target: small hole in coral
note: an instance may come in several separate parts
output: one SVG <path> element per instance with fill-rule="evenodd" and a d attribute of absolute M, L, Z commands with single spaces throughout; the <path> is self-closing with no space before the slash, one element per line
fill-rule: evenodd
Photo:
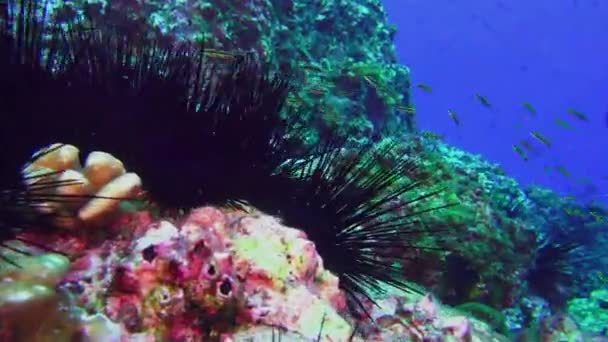
<path fill-rule="evenodd" d="M 80 294 L 84 293 L 85 289 L 83 285 L 79 282 L 71 282 L 66 284 L 67 289 L 73 293 L 78 294 Z"/>
<path fill-rule="evenodd" d="M 152 262 L 156 256 L 157 255 L 156 253 L 155 246 L 153 245 L 151 245 L 142 250 L 142 258 L 148 262 Z"/>
<path fill-rule="evenodd" d="M 167 303 L 169 300 L 170 299 L 169 294 L 167 291 L 168 290 L 163 290 L 161 294 L 161 303 Z"/>
<path fill-rule="evenodd" d="M 195 245 L 194 250 L 193 248 L 194 253 L 200 253 L 204 251 L 206 247 L 204 241 L 200 241 Z"/>
<path fill-rule="evenodd" d="M 230 295 L 232 289 L 232 285 L 230 279 L 226 278 L 222 281 L 222 282 L 219 288 L 220 294 L 226 296 Z"/>
<path fill-rule="evenodd" d="M 208 275 L 213 276 L 216 274 L 216 271 L 214 266 L 213 265 L 209 265 L 207 271 Z"/>
<path fill-rule="evenodd" d="M 169 272 L 170 273 L 175 276 L 180 276 L 181 272 L 180 271 L 180 265 L 178 261 L 174 260 L 170 260 L 168 268 Z"/>

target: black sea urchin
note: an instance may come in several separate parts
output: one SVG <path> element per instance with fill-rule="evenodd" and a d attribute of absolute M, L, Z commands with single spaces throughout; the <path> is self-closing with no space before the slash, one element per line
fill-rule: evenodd
<path fill-rule="evenodd" d="M 304 230 L 323 259 L 326 267 L 340 278 L 340 285 L 347 293 L 351 302 L 363 308 L 360 296 L 373 301 L 372 292 L 383 292 L 382 283 L 401 289 L 411 289 L 404 280 L 402 266 L 407 251 L 433 249 L 432 244 L 423 244 L 421 239 L 431 236 L 437 239 L 439 231 L 446 227 L 428 227 L 422 215 L 453 204 L 423 205 L 424 201 L 437 195 L 443 190 L 428 188 L 427 179 L 418 173 L 416 160 L 405 156 L 397 157 L 390 167 L 382 165 L 387 156 L 395 153 L 398 144 L 393 140 L 376 147 L 368 145 L 346 152 L 342 143 L 327 143 L 317 154 L 300 161 L 294 161 L 284 166 L 283 173 L 290 176 L 279 180 L 281 193 L 276 195 L 273 203 L 265 203 L 259 199 L 254 204 L 263 210 L 280 216 L 287 224 Z"/>
<path fill-rule="evenodd" d="M 134 167 L 143 166 L 137 170 L 148 185 L 147 189 L 165 203 L 171 206 L 194 206 L 207 203 L 222 204 L 228 199 L 241 199 L 265 189 L 260 187 L 264 179 L 270 176 L 283 161 L 286 154 L 285 125 L 279 114 L 288 89 L 288 83 L 280 78 L 267 76 L 253 56 L 246 56 L 240 61 L 232 63 L 204 78 L 206 84 L 201 84 L 201 94 L 195 101 L 197 105 L 194 110 L 180 114 L 183 118 L 172 119 L 173 131 L 165 135 L 156 149 L 148 150 L 149 160 L 139 159 L 133 161 Z M 164 169 L 157 167 L 159 151 L 167 165 Z M 148 122 L 143 129 L 149 134 L 155 131 Z M 159 143 L 159 136 L 150 136 L 149 140 Z M 160 119 L 157 123 L 159 128 L 168 125 Z"/>
<path fill-rule="evenodd" d="M 63 218 L 61 214 L 49 209 L 49 205 L 80 202 L 84 199 L 101 198 L 97 196 L 59 194 L 56 190 L 63 187 L 81 184 L 78 180 L 56 180 L 61 171 L 30 170 L 29 166 L 40 158 L 62 146 L 61 144 L 49 145 L 64 138 L 87 146 L 93 144 L 96 126 L 91 131 L 85 124 L 90 121 L 80 111 L 87 106 L 71 109 L 70 105 L 78 105 L 83 103 L 81 98 L 74 99 L 70 93 L 75 85 L 66 80 L 70 68 L 79 65 L 69 58 L 69 44 L 59 44 L 58 31 L 49 30 L 46 24 L 46 9 L 37 1 L 24 0 L 3 2 L 0 14 L 0 72 L 3 81 L 0 85 L 0 116 L 3 120 L 0 126 L 0 247 L 24 254 L 25 250 L 14 247 L 8 240 L 19 240 L 27 244 L 49 249 L 31 241 L 26 241 L 17 235 L 26 230 L 37 229 L 59 229 L 57 221 Z M 8 257 L 0 255 L 1 260 L 14 264 Z M 40 150 L 40 146 L 51 146 Z"/>
<path fill-rule="evenodd" d="M 44 45 L 39 44 L 37 39 L 14 40 L 8 45 L 20 54 L 45 57 L 14 72 L 15 60 L 23 60 L 11 53 L 5 66 L 17 86 L 5 86 L 3 100 L 9 107 L 8 124 L 2 127 L 2 142 L 27 147 L 46 145 L 58 140 L 75 145 L 85 152 L 95 149 L 106 151 L 121 159 L 131 170 L 139 174 L 152 198 L 166 208 L 188 208 L 208 203 L 219 204 L 230 198 L 241 198 L 260 189 L 255 180 L 267 177 L 282 163 L 286 154 L 286 125 L 281 116 L 281 110 L 289 89 L 287 78 L 272 74 L 251 54 L 235 55 L 223 62 L 210 62 L 204 49 L 188 43 L 175 43 L 156 33 L 139 34 L 128 31 L 128 26 L 103 26 L 93 28 L 88 19 L 64 16 L 61 23 L 45 31 Z M 6 30 L 18 37 L 31 26 L 42 32 L 39 22 L 51 20 L 38 16 L 39 20 L 23 21 L 24 29 Z M 27 12 L 39 2 L 21 0 L 14 7 Z M 21 155 L 26 151 L 5 151 L 14 155 Z M 113 13 L 114 24 L 120 14 Z M 25 127 L 30 130 L 28 135 L 22 134 Z"/>
<path fill-rule="evenodd" d="M 315 244 L 328 269 L 339 276 L 341 285 L 353 303 L 362 308 L 361 296 L 372 300 L 372 291 L 382 291 L 382 283 L 403 289 L 408 287 L 403 279 L 401 266 L 407 251 L 432 247 L 419 239 L 427 235 L 436 236 L 441 227 L 428 227 L 420 215 L 447 206 L 440 204 L 425 208 L 420 203 L 437 195 L 439 190 L 426 189 L 426 180 L 415 172 L 416 162 L 406 157 L 396 157 L 391 167 L 384 165 L 385 157 L 395 151 L 396 143 L 389 143 L 377 148 L 371 145 L 355 148 L 355 153 L 344 153 L 344 143 L 329 143 L 307 156 L 294 158 L 289 152 L 287 124 L 282 120 L 281 110 L 290 86 L 286 78 L 273 75 L 252 55 L 239 55 L 224 63 L 208 63 L 204 49 L 127 32 L 118 27 L 87 28 L 86 19 L 52 26 L 50 30 L 43 30 L 46 17 L 42 14 L 37 21 L 5 21 L 3 38 L 2 69 L 17 83 L 15 87 L 3 83 L 0 100 L 8 109 L 8 126 L 3 126 L 1 146 L 22 146 L 22 152 L 57 141 L 73 144 L 85 151 L 94 148 L 112 153 L 141 176 L 152 197 L 165 207 L 180 208 L 233 200 L 246 201 L 266 212 L 282 217 L 288 225 L 303 229 Z M 33 13 L 44 12 L 35 0 L 10 1 L 19 14 L 11 18 L 31 18 Z M 14 150 L 2 150 L 4 156 L 14 156 Z M 28 138 L 23 128 L 34 129 Z"/>
<path fill-rule="evenodd" d="M 4 159 L 17 161 L 25 155 L 31 155 L 37 148 L 60 141 L 77 146 L 82 151 L 86 153 L 94 149 L 113 153 L 121 147 L 127 156 L 134 154 L 126 144 L 135 139 L 144 118 L 163 114 L 181 108 L 187 96 L 188 67 L 190 59 L 181 57 L 188 52 L 186 48 L 166 47 L 159 41 L 126 35 L 122 30 L 109 28 L 102 30 L 93 30 L 87 27 L 84 19 L 74 18 L 70 21 L 63 17 L 60 23 L 47 13 L 46 4 L 35 0 L 9 1 L 3 22 L 0 71 L 5 81 L 0 85 L 3 116 L 0 139 Z M 166 62 L 170 67 L 164 68 Z"/>
<path fill-rule="evenodd" d="M 585 261 L 593 257 L 581 253 L 586 243 L 572 236 L 561 233 L 551 235 L 540 242 L 536 252 L 533 266 L 527 271 L 526 278 L 529 289 L 535 294 L 544 298 L 555 308 L 561 308 L 570 294 L 571 288 L 574 284 L 575 274 L 578 266 Z"/>

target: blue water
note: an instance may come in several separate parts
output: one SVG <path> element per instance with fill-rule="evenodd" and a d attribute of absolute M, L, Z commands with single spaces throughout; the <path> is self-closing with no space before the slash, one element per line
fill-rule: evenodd
<path fill-rule="evenodd" d="M 433 88 L 432 94 L 413 88 L 413 99 L 417 109 L 417 122 L 420 128 L 445 135 L 447 142 L 465 150 L 483 155 L 489 161 L 499 163 L 507 173 L 524 185 L 536 184 L 550 188 L 561 194 L 574 195 L 583 200 L 600 198 L 607 202 L 608 186 L 608 1 L 598 0 L 513 0 L 509 1 L 491 0 L 383 0 L 389 19 L 397 28 L 396 45 L 399 62 L 410 66 L 412 83 L 425 83 Z M 523 139 L 530 141 L 537 151 L 524 163 L 511 147 Z M 553 146 L 546 148 L 531 137 L 529 131 L 538 131 L 553 142 Z M 573 176 L 569 179 L 554 170 L 546 172 L 544 168 L 562 164 Z M 571 107 L 586 114 L 590 122 L 581 121 L 565 111 Z M 485 96 L 494 107 L 490 111 L 475 100 L 475 92 Z M 454 110 L 462 121 L 457 128 L 446 113 L 448 108 Z M 553 122 L 558 117 L 572 124 L 573 130 L 564 130 Z M 522 107 L 522 100 L 531 103 L 539 113 L 534 117 Z M 579 178 L 590 178 L 594 185 L 580 183 Z"/>

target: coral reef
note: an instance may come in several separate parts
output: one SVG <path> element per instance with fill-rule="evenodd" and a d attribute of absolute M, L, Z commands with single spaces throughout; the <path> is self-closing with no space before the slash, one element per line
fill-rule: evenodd
<path fill-rule="evenodd" d="M 155 220 L 148 210 L 121 214 L 115 207 L 96 234 L 37 236 L 35 232 L 27 232 L 29 242 L 44 239 L 45 245 L 75 258 L 69 271 L 64 257 L 43 255 L 31 258 L 56 258 L 58 266 L 51 281 L 47 281 L 40 266 L 2 273 L 5 278 L 0 316 L 22 317 L 16 314 L 28 306 L 42 305 L 52 320 L 31 335 L 37 338 L 52 329 L 62 336 L 112 334 L 117 337 L 174 339 L 213 336 L 226 339 L 248 336 L 262 338 L 277 329 L 294 338 L 313 339 L 321 332 L 322 339 L 347 340 L 352 334 L 355 340 L 384 340 L 404 335 L 413 340 L 448 335 L 462 341 L 504 339 L 495 329 L 505 333 L 504 318 L 495 310 L 510 306 L 526 292 L 515 287 L 532 261 L 520 251 L 536 243 L 536 234 L 524 225 L 540 218 L 531 213 L 512 215 L 495 192 L 516 192 L 517 185 L 494 166 L 462 152 L 435 145 L 431 149 L 423 138 L 410 137 L 393 153 L 420 156 L 419 173 L 434 171 L 433 177 L 452 179 L 453 188 L 442 199 L 458 198 L 462 205 L 445 213 L 437 212 L 429 219 L 447 224 L 452 230 L 453 240 L 446 240 L 451 253 L 448 272 L 442 274 L 441 254 L 430 253 L 422 263 L 402 265 L 408 279 L 433 287 L 438 296 L 448 298 L 454 305 L 477 300 L 481 303 L 466 304 L 455 310 L 439 305 L 435 299 L 411 294 L 393 294 L 375 299 L 379 306 L 367 304 L 379 327 L 374 327 L 354 316 L 348 309 L 337 278 L 326 270 L 314 246 L 301 231 L 283 226 L 274 218 L 259 212 L 210 207 L 196 209 L 184 216 Z M 110 156 L 99 153 L 90 155 L 83 169 L 79 166 L 77 149 L 66 145 L 39 162 L 36 167 L 77 172 L 92 185 L 89 193 L 94 194 L 125 172 L 121 163 Z M 545 314 L 521 320 L 520 326 L 532 324 L 525 334 L 582 336 L 582 331 L 601 333 L 600 327 L 585 315 L 591 306 L 601 311 L 604 306 L 594 291 L 593 305 L 574 301 L 569 306 L 573 318 L 581 327 L 581 331 L 571 320 Z M 4 331 L 26 336 L 24 320 L 5 320 Z M 486 263 L 476 263 L 475 258 L 489 241 L 498 241 L 502 249 L 483 253 Z M 25 290 L 32 302 L 14 304 L 8 293 Z M 472 224 L 485 227 L 472 239 L 465 239 Z M 387 155 L 380 162 L 390 166 L 394 156 Z M 467 272 L 470 282 L 461 283 L 457 278 Z M 458 287 L 464 287 L 456 297 L 448 295 Z M 34 264 L 21 255 L 24 265 Z M 56 307 L 71 308 L 53 313 Z M 78 215 L 80 207 L 67 213 Z M 505 267 L 515 271 L 503 275 Z"/>
<path fill-rule="evenodd" d="M 105 241 L 94 248 L 81 251 L 82 256 L 75 260 L 69 273 L 65 275 L 62 287 L 69 291 L 75 304 L 90 312 L 103 313 L 112 321 L 118 323 L 124 336 L 148 336 L 163 340 L 179 340 L 187 335 L 198 340 L 202 335 L 228 334 L 255 324 L 281 327 L 309 338 L 315 337 L 324 316 L 324 332 L 342 340 L 351 333 L 350 325 L 337 313 L 344 310 L 344 296 L 337 288 L 337 278 L 324 270 L 313 244 L 305 239 L 301 232 L 281 226 L 275 219 L 266 216 L 207 207 L 197 209 L 178 222 L 150 222 L 146 214 L 130 224 L 133 240 Z M 78 251 L 76 247 L 70 254 Z"/>
<path fill-rule="evenodd" d="M 51 254 L 29 257 L 20 255 L 24 268 L 10 267 L 2 273 L 3 281 L 0 290 L 0 318 L 4 324 L 1 329 L 7 338 L 30 338 L 37 341 L 61 341 L 80 336 L 95 341 L 101 337 L 113 339 L 199 340 L 205 336 L 227 341 L 254 337 L 262 340 L 277 329 L 297 339 L 331 341 L 378 341 L 405 337 L 414 342 L 451 336 L 453 341 L 504 341 L 486 323 L 464 316 L 440 304 L 433 297 L 387 289 L 386 293 L 375 299 L 377 306 L 366 300 L 376 324 L 354 318 L 346 307 L 345 296 L 338 286 L 338 278 L 326 271 L 313 243 L 299 230 L 283 226 L 273 217 L 254 211 L 247 212 L 213 207 L 201 207 L 178 219 L 153 221 L 147 211 L 126 214 L 116 223 L 124 232 L 102 241 L 76 241 L 59 234 L 47 240 L 47 244 L 77 258 L 70 265 L 65 257 Z M 37 329 L 26 330 L 39 317 L 17 314 L 36 307 L 47 323 Z M 24 291 L 28 294 L 21 296 L 14 295 Z"/>
<path fill-rule="evenodd" d="M 465 303 L 455 307 L 459 310 L 468 313 L 491 324 L 494 329 L 504 334 L 508 333 L 508 328 L 506 325 L 506 319 L 502 313 L 486 305 L 479 303 Z"/>
<path fill-rule="evenodd" d="M 0 268 L 0 341 L 71 341 L 75 336 L 79 336 L 89 341 L 111 341 L 112 331 L 117 326 L 102 315 L 89 315 L 85 312 L 71 303 L 60 285 L 70 266 L 69 260 L 64 256 L 56 254 L 42 254 L 35 256 L 27 256 L 21 253 L 16 253 L 10 257 L 19 262 L 20 268 L 7 264 Z M 24 247 L 15 243 L 12 247 Z"/>
<path fill-rule="evenodd" d="M 523 296 L 517 303 L 517 307 L 513 307 L 503 310 L 509 330 L 514 331 L 526 328 L 526 327 L 535 326 L 546 317 L 551 316 L 551 310 L 547 301 L 542 298 L 535 296 Z"/>
<path fill-rule="evenodd" d="M 313 145 L 330 130 L 344 136 L 364 138 L 387 127 L 414 128 L 413 116 L 401 113 L 397 108 L 411 106 L 409 94 L 409 69 L 397 63 L 392 40 L 396 29 L 387 22 L 385 13 L 379 0 L 353 1 L 340 1 L 289 0 L 285 1 L 257 0 L 237 4 L 231 0 L 164 1 L 150 0 L 140 2 L 86 1 L 80 0 L 73 3 L 77 10 L 94 18 L 101 24 L 125 25 L 128 21 L 132 31 L 149 31 L 158 30 L 179 40 L 191 40 L 203 43 L 207 48 L 224 53 L 209 53 L 220 60 L 244 52 L 256 52 L 278 71 L 299 67 L 303 84 L 294 94 L 290 104 L 307 128 L 306 142 Z"/>
<path fill-rule="evenodd" d="M 608 332 L 606 324 L 608 321 L 608 288 L 593 290 L 588 298 L 575 298 L 569 301 L 567 307 L 568 312 L 574 320 L 574 321 L 578 323 L 582 330 L 589 332 L 598 333 L 608 335 Z"/>
<path fill-rule="evenodd" d="M 536 187 L 530 187 L 525 190 L 534 214 L 529 216 L 524 219 L 537 228 L 540 236 L 564 236 L 572 241 L 576 241 L 584 248 L 575 256 L 576 270 L 572 275 L 574 284 L 570 290 L 579 297 L 587 296 L 591 292 L 603 284 L 596 275 L 597 271 L 608 272 L 608 254 L 605 247 L 608 242 L 608 225 L 605 220 L 597 219 L 608 215 L 608 210 L 602 206 L 592 203 L 587 204 L 574 202 L 571 198 L 561 197 L 549 190 Z"/>
<path fill-rule="evenodd" d="M 535 341 L 552 342 L 569 341 L 592 342 L 602 342 L 606 341 L 606 337 L 601 335 L 582 331 L 576 323 L 570 316 L 563 314 L 557 314 L 550 316 L 546 316 L 535 325 L 528 328 L 513 336 L 514 341 L 520 342 Z"/>
<path fill-rule="evenodd" d="M 357 327 L 362 333 L 365 341 L 394 341 L 403 339 L 407 341 L 466 341 L 470 342 L 477 341 L 493 341 L 497 342 L 508 341 L 505 337 L 498 334 L 487 324 L 472 317 L 465 317 L 461 312 L 440 304 L 435 298 L 428 294 L 423 296 L 418 294 L 393 291 L 387 290 L 388 294 L 375 299 L 378 304 L 372 311 L 372 316 L 377 323 L 374 327 L 367 322 L 360 323 Z"/>
<path fill-rule="evenodd" d="M 315 246 L 302 231 L 284 226 L 277 219 L 259 212 L 213 207 L 198 208 L 186 214 L 157 219 L 150 208 L 127 214 L 111 198 L 133 196 L 142 184 L 138 176 L 127 172 L 119 159 L 99 151 L 89 154 L 82 168 L 77 147 L 65 145 L 23 170 L 25 177 L 39 172 L 57 172 L 51 180 L 78 183 L 53 189 L 54 194 L 92 196 L 88 201 L 50 203 L 45 209 L 63 214 L 61 225 L 78 233 L 67 237 L 59 231 L 45 236 L 29 231 L 24 236 L 30 241 L 39 242 L 74 259 L 69 267 L 67 257 L 48 253 L 29 255 L 14 253 L 22 268 L 6 265 L 0 272 L 0 339 L 68 340 L 77 336 L 100 340 L 104 336 L 116 339 L 199 340 L 207 336 L 227 340 L 254 338 L 266 341 L 277 329 L 292 339 L 353 340 L 377 341 L 404 338 L 411 340 L 503 341 L 507 328 L 528 329 L 520 336 L 524 340 L 581 340 L 587 332 L 605 334 L 606 295 L 592 269 L 608 270 L 608 256 L 579 263 L 568 293 L 581 297 L 568 302 L 569 317 L 551 312 L 547 298 L 530 298 L 530 280 L 526 275 L 534 268 L 539 241 L 556 232 L 586 239 L 585 253 L 599 253 L 608 241 L 605 222 L 597 219 L 608 211 L 592 204 L 578 205 L 537 186 L 523 189 L 496 165 L 421 134 L 413 134 L 413 118 L 397 110 L 409 106 L 409 69 L 397 64 L 391 41 L 394 33 L 378 1 L 257 0 L 239 3 L 232 1 L 146 1 L 132 2 L 75 2 L 81 12 L 112 26 L 132 19 L 133 31 L 155 28 L 180 40 L 197 40 L 209 47 L 207 58 L 230 61 L 248 51 L 256 51 L 277 70 L 299 69 L 300 88 L 290 94 L 287 103 L 303 123 L 305 142 L 312 145 L 334 133 L 361 142 L 385 128 L 406 127 L 401 146 L 378 162 L 392 167 L 400 154 L 419 158 L 415 175 L 405 175 L 395 188 L 423 174 L 433 183 L 449 183 L 444 192 L 424 204 L 436 208 L 450 202 L 459 204 L 431 214 L 427 220 L 417 222 L 422 228 L 441 225 L 447 229 L 441 239 L 432 236 L 420 242 L 429 249 L 418 253 L 414 262 L 398 265 L 407 279 L 424 286 L 439 298 L 392 292 L 376 299 L 377 307 L 364 299 L 377 323 L 375 327 L 349 311 L 337 277 L 326 270 Z M 429 189 L 414 189 L 410 198 L 425 197 Z M 46 323 L 36 330 L 27 328 L 44 318 Z M 457 307 L 453 309 L 439 304 L 440 300 Z M 18 242 L 10 242 L 15 249 L 23 248 Z"/>
<path fill-rule="evenodd" d="M 405 135 L 403 139 L 403 153 L 417 156 L 420 160 L 419 172 L 431 175 L 430 182 L 446 184 L 447 189 L 436 201 L 459 203 L 457 205 L 431 214 L 427 224 L 443 224 L 450 236 L 437 242 L 443 251 L 449 251 L 451 255 L 446 258 L 444 253 L 428 253 L 425 267 L 406 267 L 410 279 L 431 288 L 437 295 L 453 306 L 467 302 L 480 302 L 499 310 L 510 306 L 521 290 L 521 278 L 532 261 L 532 256 L 528 252 L 536 243 L 535 227 L 530 225 L 519 215 L 510 215 L 503 201 L 503 196 L 524 196 L 514 180 L 505 176 L 501 169 L 496 165 L 491 164 L 476 156 L 422 136 Z"/>
<path fill-rule="evenodd" d="M 563 233 L 571 240 L 575 239 L 583 247 L 576 250 L 595 257 L 582 258 L 578 255 L 570 260 L 576 261 L 577 272 L 572 273 L 575 281 L 568 293 L 586 293 L 591 286 L 600 284 L 593 270 L 607 269 L 606 254 L 602 249 L 608 235 L 589 211 L 603 212 L 601 208 L 588 207 L 562 199 L 555 193 L 535 187 L 523 189 L 497 165 L 489 163 L 480 157 L 449 146 L 439 141 L 422 136 L 405 135 L 402 152 L 420 157 L 420 172 L 430 173 L 438 181 L 449 184 L 442 201 L 456 202 L 460 205 L 433 213 L 430 218 L 449 226 L 452 239 L 438 241 L 452 254 L 444 261 L 444 256 L 430 254 L 425 267 L 426 272 L 416 271 L 409 273 L 409 279 L 429 287 L 441 298 L 454 305 L 470 302 L 479 302 L 499 310 L 516 305 L 527 295 L 526 276 L 536 263 L 534 251 L 547 236 Z"/>

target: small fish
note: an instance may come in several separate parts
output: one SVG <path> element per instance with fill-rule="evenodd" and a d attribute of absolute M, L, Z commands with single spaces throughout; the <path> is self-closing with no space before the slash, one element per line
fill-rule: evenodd
<path fill-rule="evenodd" d="M 562 166 L 561 165 L 557 165 L 555 168 L 558 172 L 560 172 L 563 176 L 568 177 L 570 177 L 570 173 Z"/>
<path fill-rule="evenodd" d="M 521 123 L 518 123 L 514 125 L 514 128 L 519 129 L 523 128 L 522 127 Z"/>
<path fill-rule="evenodd" d="M 302 64 L 299 66 L 303 69 L 311 71 L 321 72 L 324 70 L 320 67 L 315 65 L 307 64 Z"/>
<path fill-rule="evenodd" d="M 589 211 L 589 215 L 590 213 L 596 220 L 596 222 L 602 222 L 606 220 L 606 218 L 602 215 L 594 211 Z"/>
<path fill-rule="evenodd" d="M 378 88 L 377 84 L 368 76 L 367 75 L 363 76 L 364 80 L 374 88 L 376 89 Z"/>
<path fill-rule="evenodd" d="M 423 137 L 436 140 L 443 140 L 444 138 L 444 136 L 443 135 L 439 135 L 436 133 L 428 131 L 424 131 L 422 134 Z"/>
<path fill-rule="evenodd" d="M 552 169 L 551 167 L 547 166 L 544 167 L 544 172 L 547 173 L 551 171 Z"/>
<path fill-rule="evenodd" d="M 293 106 L 301 104 L 302 100 L 298 97 L 295 96 L 291 94 L 287 96 L 286 103 L 291 106 Z"/>
<path fill-rule="evenodd" d="M 531 152 L 533 151 L 533 149 L 529 142 L 526 140 L 522 140 L 520 143 L 525 149 Z"/>
<path fill-rule="evenodd" d="M 565 111 L 571 114 L 579 119 L 583 121 L 588 121 L 588 117 L 584 114 L 572 108 L 570 108 Z"/>
<path fill-rule="evenodd" d="M 490 102 L 483 96 L 478 93 L 475 94 L 475 95 L 478 100 L 479 100 L 481 104 L 487 108 L 491 108 L 492 106 Z"/>
<path fill-rule="evenodd" d="M 354 95 L 355 95 L 356 91 L 352 90 L 343 90 L 341 89 L 337 91 L 337 94 L 342 97 L 350 97 Z"/>
<path fill-rule="evenodd" d="M 460 125 L 460 121 L 458 117 L 455 112 L 449 109 L 448 108 L 448 113 L 450 117 L 454 122 L 458 127 Z"/>
<path fill-rule="evenodd" d="M 428 93 L 432 93 L 432 88 L 426 84 L 420 83 L 416 85 L 416 87 Z"/>
<path fill-rule="evenodd" d="M 584 178 L 579 178 L 578 182 L 579 181 L 581 183 L 588 184 L 592 182 L 591 179 L 583 177 Z"/>
<path fill-rule="evenodd" d="M 308 93 L 312 95 L 316 95 L 318 96 L 323 95 L 327 93 L 327 89 L 323 88 L 312 88 L 308 90 Z"/>
<path fill-rule="evenodd" d="M 559 118 L 555 118 L 554 121 L 557 125 L 565 129 L 571 129 L 572 127 L 571 125 L 564 121 Z"/>
<path fill-rule="evenodd" d="M 529 160 L 525 152 L 522 148 L 517 145 L 513 145 L 513 150 L 525 161 Z"/>
<path fill-rule="evenodd" d="M 567 201 L 572 201 L 576 198 L 573 196 L 565 196 L 561 198 L 564 200 Z"/>
<path fill-rule="evenodd" d="M 551 146 L 551 141 L 539 133 L 535 131 L 530 132 L 530 134 L 540 142 L 546 146 L 549 147 Z"/>
<path fill-rule="evenodd" d="M 214 49 L 206 49 L 202 52 L 205 57 L 216 59 L 228 61 L 233 61 L 241 55 L 235 52 L 225 51 Z"/>
<path fill-rule="evenodd" d="M 321 108 L 319 111 L 323 114 L 323 118 L 326 122 L 337 123 L 339 122 L 341 117 L 340 112 L 334 109 L 334 108 L 328 107 L 330 108 Z"/>
<path fill-rule="evenodd" d="M 401 112 L 412 115 L 414 115 L 416 114 L 416 110 L 414 107 L 402 106 L 397 106 L 396 109 Z"/>
<path fill-rule="evenodd" d="M 524 107 L 524 108 L 528 110 L 531 114 L 536 115 L 537 113 L 536 109 L 529 103 L 527 102 L 522 102 L 522 104 Z"/>
<path fill-rule="evenodd" d="M 604 284 L 608 284 L 608 279 L 602 272 L 598 271 L 596 271 L 597 278 L 603 282 Z"/>

